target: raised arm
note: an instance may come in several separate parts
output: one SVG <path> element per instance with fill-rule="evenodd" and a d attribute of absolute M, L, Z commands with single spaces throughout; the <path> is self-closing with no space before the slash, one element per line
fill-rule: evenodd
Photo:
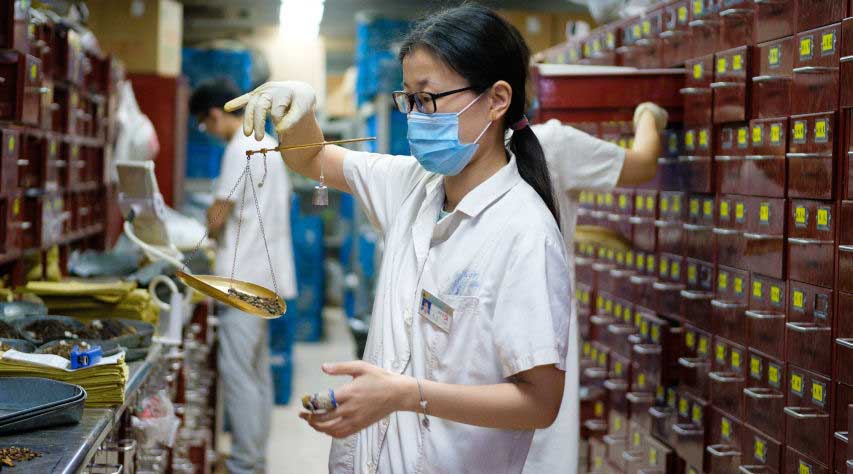
<path fill-rule="evenodd" d="M 312 87 L 306 83 L 295 81 L 265 83 L 253 91 L 236 98 L 225 104 L 224 109 L 229 112 L 245 106 L 243 130 L 246 137 L 254 133 L 256 140 L 262 139 L 265 133 L 266 118 L 268 114 L 273 121 L 281 146 L 323 142 L 324 136 L 315 115 L 316 96 Z M 327 186 L 346 192 L 351 192 L 343 174 L 343 161 L 348 149 L 337 146 L 329 146 L 290 151 L 281 153 L 287 165 L 294 171 L 313 180 L 319 180 L 322 171 Z"/>
<path fill-rule="evenodd" d="M 655 177 L 657 170 L 657 160 L 660 155 L 660 134 L 667 124 L 667 112 L 653 103 L 644 103 L 637 107 L 634 118 L 635 133 L 633 147 L 626 151 L 625 160 L 617 184 L 624 186 L 639 185 L 647 182 Z"/>

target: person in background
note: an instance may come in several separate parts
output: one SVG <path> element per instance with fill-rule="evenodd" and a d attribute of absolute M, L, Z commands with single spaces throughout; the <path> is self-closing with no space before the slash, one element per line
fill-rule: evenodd
<path fill-rule="evenodd" d="M 208 210 L 208 228 L 210 235 L 220 241 L 215 264 L 215 275 L 235 278 L 272 289 L 277 286 L 279 295 L 284 299 L 296 297 L 296 282 L 290 226 L 291 183 L 279 152 L 267 153 L 265 165 L 263 155 L 255 154 L 249 161 L 255 189 L 245 189 L 245 204 L 241 206 L 242 184 L 231 193 L 247 165 L 246 149 L 273 148 L 278 145 L 272 137 L 266 137 L 260 143 L 242 134 L 242 112 L 224 112 L 222 105 L 240 91 L 228 80 L 214 80 L 198 85 L 190 98 L 190 113 L 198 119 L 199 127 L 211 135 L 227 142 L 222 159 L 221 172 L 214 185 L 214 203 Z M 228 306 L 219 306 L 218 364 L 222 382 L 224 402 L 232 430 L 231 456 L 225 463 L 230 473 L 264 473 L 273 399 L 273 390 L 268 348 L 267 321 Z M 267 262 L 266 244 L 272 262 Z M 242 206 L 242 223 L 239 215 Z"/>
<path fill-rule="evenodd" d="M 660 135 L 667 123 L 667 112 L 655 104 L 644 103 L 635 108 L 634 119 L 635 136 L 632 147 L 627 150 L 552 119 L 545 123 L 530 126 L 542 145 L 560 210 L 561 229 L 569 259 L 572 295 L 574 292 L 574 235 L 579 205 L 577 198 L 580 190 L 608 191 L 617 186 L 631 186 L 646 183 L 655 177 L 657 170 L 657 159 L 660 154 Z M 578 465 L 580 436 L 579 415 L 579 356 L 580 336 L 577 318 L 577 304 L 573 300 L 569 334 L 564 397 L 557 420 L 547 429 L 536 432 L 524 470 L 525 474 L 550 473 L 575 473 Z"/>

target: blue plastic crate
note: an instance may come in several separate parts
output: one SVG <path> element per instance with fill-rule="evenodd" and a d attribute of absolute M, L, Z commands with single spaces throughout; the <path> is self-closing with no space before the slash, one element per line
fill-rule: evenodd
<path fill-rule="evenodd" d="M 187 142 L 186 170 L 186 176 L 190 178 L 195 178 L 214 179 L 219 176 L 221 168 L 222 152 L 222 148 L 207 144 L 201 143 Z"/>
<path fill-rule="evenodd" d="M 292 352 L 288 350 L 286 351 L 272 351 L 270 354 L 270 363 L 273 381 L 274 391 L 274 403 L 277 405 L 286 405 L 290 402 L 293 380 L 293 365 Z"/>
<path fill-rule="evenodd" d="M 294 317 L 297 311 L 296 304 L 290 304 L 295 302 L 287 301 L 288 310 L 284 316 L 274 319 L 269 320 L 268 325 L 268 340 L 269 346 L 272 351 L 288 351 L 292 349 L 294 339 L 295 327 Z"/>
<path fill-rule="evenodd" d="M 202 81 L 218 77 L 228 77 L 244 92 L 251 89 L 252 83 L 251 75 L 252 59 L 250 51 L 210 49 L 182 48 L 182 74 L 189 79 L 190 87 L 195 87 Z"/>

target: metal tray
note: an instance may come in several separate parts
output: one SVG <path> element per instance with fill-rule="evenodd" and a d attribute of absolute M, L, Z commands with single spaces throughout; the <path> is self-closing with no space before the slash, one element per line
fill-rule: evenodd
<path fill-rule="evenodd" d="M 91 346 L 100 346 L 102 351 L 102 357 L 108 357 L 116 354 L 123 350 L 121 346 L 112 340 L 103 340 L 81 339 L 76 340 L 68 339 L 63 339 L 71 343 L 75 341 L 82 341 L 86 342 Z M 47 350 L 59 344 L 61 340 L 54 340 L 38 347 L 34 352 L 42 355 Z"/>
<path fill-rule="evenodd" d="M 26 326 L 36 321 L 43 320 L 51 320 L 60 321 L 73 327 L 77 330 L 83 330 L 86 326 L 81 322 L 74 318 L 66 316 L 57 316 L 51 315 L 49 316 L 31 316 L 15 320 L 13 325 L 21 334 L 25 339 L 38 346 L 39 346 L 51 341 L 46 341 L 30 335 L 25 329 Z"/>
<path fill-rule="evenodd" d="M 17 434 L 28 431 L 78 423 L 82 417 L 86 396 L 84 395 L 78 399 L 54 407 L 45 411 L 36 413 L 30 416 L 6 423 L 0 423 L 0 435 L 11 434 Z"/>
<path fill-rule="evenodd" d="M 129 349 L 144 348 L 151 345 L 152 338 L 154 331 L 154 327 L 152 324 L 137 320 L 121 319 L 116 319 L 119 321 L 136 329 L 137 333 L 118 337 L 110 339 L 109 340 Z"/>
<path fill-rule="evenodd" d="M 28 341 L 21 339 L 16 339 L 0 338 L 0 343 L 10 346 L 14 349 L 20 352 L 31 353 L 35 350 L 35 346 Z"/>
<path fill-rule="evenodd" d="M 0 377 L 0 426 L 4 426 L 8 422 L 25 418 L 49 411 L 62 406 L 85 400 L 86 392 L 82 387 L 75 385 L 45 378 L 31 377 Z"/>

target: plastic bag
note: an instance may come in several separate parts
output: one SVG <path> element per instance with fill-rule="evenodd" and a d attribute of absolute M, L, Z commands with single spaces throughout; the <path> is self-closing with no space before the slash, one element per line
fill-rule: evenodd
<path fill-rule="evenodd" d="M 154 159 L 160 149 L 155 129 L 149 118 L 141 112 L 137 102 L 131 85 L 129 81 L 124 81 L 118 87 L 119 101 L 116 117 L 118 124 L 118 133 L 115 144 L 114 155 L 117 161 L 145 161 Z M 116 174 L 114 165 L 111 173 Z"/>
<path fill-rule="evenodd" d="M 137 414 L 131 417 L 131 423 L 134 430 L 139 434 L 143 448 L 151 448 L 163 445 L 171 448 L 174 444 L 176 435 L 180 422 L 175 413 L 174 406 L 163 389 L 154 394 L 149 396 L 142 400 Z"/>

